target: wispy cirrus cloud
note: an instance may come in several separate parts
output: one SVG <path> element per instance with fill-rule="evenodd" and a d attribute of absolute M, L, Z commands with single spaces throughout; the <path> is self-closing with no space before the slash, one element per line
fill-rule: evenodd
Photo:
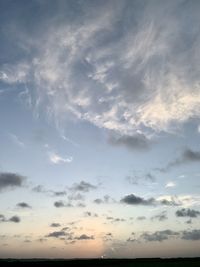
<path fill-rule="evenodd" d="M 58 123 L 69 115 L 79 120 L 87 121 L 100 128 L 104 128 L 110 132 L 112 143 L 116 145 L 124 145 L 130 148 L 144 148 L 156 133 L 173 131 L 182 124 L 192 118 L 200 115 L 199 67 L 200 41 L 198 35 L 199 24 L 198 17 L 199 3 L 195 2 L 191 5 L 177 1 L 161 3 L 151 2 L 142 7 L 136 3 L 131 4 L 127 1 L 117 1 L 116 6 L 110 0 L 101 5 L 97 3 L 86 12 L 83 5 L 79 5 L 81 13 L 72 20 L 66 19 L 59 23 L 54 19 L 49 21 L 49 30 L 42 34 L 40 32 L 32 37 L 27 30 L 16 39 L 29 51 L 34 51 L 17 62 L 1 65 L 0 80 L 8 85 L 23 84 L 30 85 L 29 95 L 33 98 L 36 107 L 43 106 L 49 116 L 54 117 Z M 194 28 L 191 32 L 181 30 L 189 28 Z M 128 22 L 134 17 L 135 21 L 133 25 Z M 66 1 L 65 6 L 70 5 Z M 120 137 L 115 139 L 116 134 Z"/>

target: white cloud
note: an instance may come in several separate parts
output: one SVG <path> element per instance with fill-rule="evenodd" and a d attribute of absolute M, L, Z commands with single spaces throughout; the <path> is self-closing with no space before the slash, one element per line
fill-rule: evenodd
<path fill-rule="evenodd" d="M 67 163 L 71 163 L 73 161 L 73 157 L 69 156 L 71 157 L 63 157 L 59 155 L 54 152 L 50 152 L 52 153 L 49 153 L 49 158 L 50 162 L 54 164 Z"/>
<path fill-rule="evenodd" d="M 187 33 L 188 22 L 175 12 L 181 9 L 182 14 L 192 18 L 198 18 L 199 14 L 196 11 L 195 4 L 190 6 L 190 12 L 177 1 L 172 1 L 164 3 L 152 2 L 142 9 L 136 7 L 129 13 L 125 3 L 118 2 L 114 6 L 112 1 L 102 5 L 100 9 L 93 8 L 79 21 L 50 25 L 49 30 L 44 35 L 33 42 L 30 36 L 21 42 L 33 46 L 37 52 L 29 62 L 24 60 L 14 66 L 6 65 L 1 71 L 0 79 L 4 82 L 11 84 L 18 83 L 31 83 L 37 95 L 36 106 L 42 105 L 47 107 L 47 114 L 55 119 L 57 124 L 70 115 L 74 118 L 88 121 L 96 126 L 110 130 L 123 135 L 133 136 L 139 131 L 149 138 L 158 132 L 171 132 L 189 119 L 200 115 L 200 80 L 199 76 L 200 56 L 200 40 L 196 32 L 200 25 L 190 24 L 189 28 L 193 28 L 193 32 Z M 130 15 L 136 19 L 134 25 L 126 24 Z M 120 32 L 118 21 L 126 31 Z"/>
<path fill-rule="evenodd" d="M 171 181 L 172 182 L 168 182 L 165 186 L 167 188 L 171 188 L 176 186 L 176 183 L 175 183 Z"/>

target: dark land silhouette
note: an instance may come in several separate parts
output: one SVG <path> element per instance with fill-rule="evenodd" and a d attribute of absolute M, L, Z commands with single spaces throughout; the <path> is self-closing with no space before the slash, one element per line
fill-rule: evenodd
<path fill-rule="evenodd" d="M 97 266 L 108 267 L 112 267 L 116 266 L 123 267 L 176 267 L 200 267 L 200 257 L 196 258 L 182 258 L 162 259 L 158 258 L 142 259 L 72 259 L 68 260 L 64 259 L 0 259 L 0 266 L 64 266 L 68 267 L 89 266 L 93 267 Z"/>

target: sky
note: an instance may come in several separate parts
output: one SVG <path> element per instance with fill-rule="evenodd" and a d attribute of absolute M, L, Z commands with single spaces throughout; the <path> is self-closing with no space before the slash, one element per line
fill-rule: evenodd
<path fill-rule="evenodd" d="M 200 256 L 200 102 L 200 1 L 196 0 L 149 0 L 28 0 L 0 0 L 0 193 L 0 257 L 27 258 L 33 257 L 56 258 L 91 258 L 188 257 Z"/>

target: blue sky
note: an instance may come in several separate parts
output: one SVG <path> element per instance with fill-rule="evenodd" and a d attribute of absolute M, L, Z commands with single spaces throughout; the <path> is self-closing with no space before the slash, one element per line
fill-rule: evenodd
<path fill-rule="evenodd" d="M 0 257 L 62 257 L 66 258 L 83 257 L 162 257 L 199 256 L 200 228 L 199 222 L 200 212 L 199 178 L 200 146 L 200 80 L 199 76 L 200 50 L 199 19 L 200 1 L 96 1 L 43 0 L 25 1 L 0 0 L 0 33 L 1 37 L 0 72 L 0 193 L 1 197 L 0 210 Z"/>

